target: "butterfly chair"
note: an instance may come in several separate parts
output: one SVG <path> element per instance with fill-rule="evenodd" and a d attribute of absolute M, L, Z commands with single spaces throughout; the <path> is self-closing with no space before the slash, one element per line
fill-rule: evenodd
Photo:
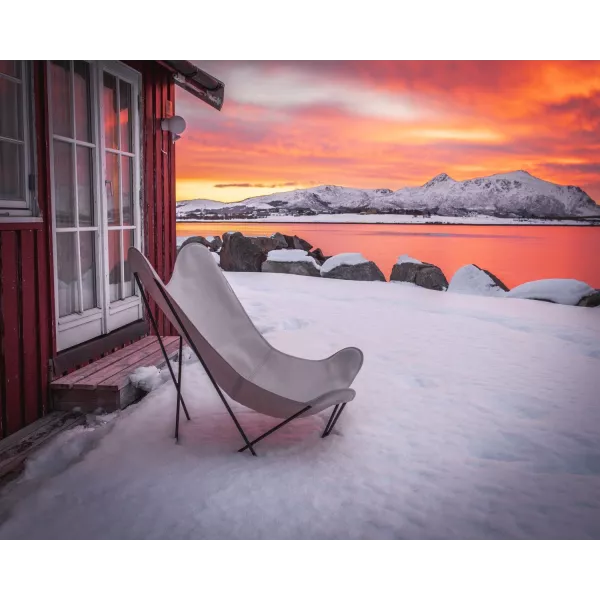
<path fill-rule="evenodd" d="M 177 257 L 171 281 L 165 285 L 144 255 L 134 248 L 129 248 L 128 261 L 137 283 L 149 318 L 159 341 L 177 392 L 175 438 L 179 433 L 180 405 L 190 420 L 181 389 L 182 365 L 181 353 L 184 340 L 197 356 L 245 443 L 240 452 L 248 449 L 255 456 L 254 444 L 297 418 L 310 416 L 334 407 L 321 437 L 331 433 L 346 404 L 354 399 L 355 391 L 350 388 L 363 363 L 363 354 L 358 348 L 346 348 L 323 360 L 309 360 L 288 355 L 271 346 L 256 328 L 207 248 L 197 242 L 182 247 Z M 250 442 L 226 399 L 224 393 L 238 403 L 264 415 L 284 419 L 277 425 Z M 154 300 L 180 335 L 179 374 L 176 378 L 158 331 L 155 317 L 150 309 L 148 295 Z"/>

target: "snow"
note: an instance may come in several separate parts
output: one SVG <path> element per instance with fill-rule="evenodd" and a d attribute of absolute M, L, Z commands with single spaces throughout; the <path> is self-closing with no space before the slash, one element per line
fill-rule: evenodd
<path fill-rule="evenodd" d="M 308 255 L 307 251 L 299 249 L 280 249 L 270 251 L 267 256 L 267 260 L 273 262 L 302 262 L 313 263 L 318 268 L 320 268 L 318 264 L 312 256 Z"/>
<path fill-rule="evenodd" d="M 216 252 L 211 252 L 211 254 L 213 257 L 215 261 L 219 266 L 220 264 L 220 253 Z"/>
<path fill-rule="evenodd" d="M 37 487 L 24 493 L 24 482 L 9 491 L 9 511 L 0 527 L 0 538 L 38 539 L 157 538 L 249 539 L 514 538 L 555 539 L 600 538 L 600 322 L 598 310 L 545 303 L 443 293 L 417 287 L 257 273 L 227 273 L 227 278 L 259 329 L 276 348 L 309 358 L 321 358 L 352 344 L 364 350 L 365 364 L 354 385 L 358 397 L 346 407 L 331 437 L 319 438 L 329 414 L 321 414 L 291 423 L 257 445 L 258 459 L 235 451 L 244 444 L 198 362 L 183 364 L 183 394 L 193 421 L 182 419 L 179 445 L 173 439 L 176 392 L 169 380 L 99 430 L 102 434 L 93 445 L 84 444 L 66 469 L 52 469 Z M 273 426 L 276 421 L 231 403 L 245 430 L 253 438 Z M 58 447 L 87 434 L 79 431 L 60 436 Z M 38 462 L 40 477 L 46 468 Z M 59 451 L 48 447 L 49 457 Z"/>
<path fill-rule="evenodd" d="M 471 264 L 462 267 L 457 270 L 450 282 L 447 291 L 455 293 L 474 294 L 488 296 L 506 296 L 507 292 L 495 284 L 495 283 L 484 271 Z"/>
<path fill-rule="evenodd" d="M 155 366 L 149 366 L 147 367 L 139 367 L 130 375 L 129 379 L 134 386 L 144 391 L 149 392 L 158 387 L 164 382 L 163 373 Z"/>
<path fill-rule="evenodd" d="M 574 279 L 547 279 L 545 280 L 531 281 L 513 288 L 507 295 L 507 297 L 516 298 L 546 300 L 560 304 L 575 306 L 583 297 L 588 295 L 594 291 L 588 284 Z"/>
<path fill-rule="evenodd" d="M 399 265 L 404 263 L 423 264 L 422 261 L 420 261 L 406 254 L 404 254 L 398 257 L 396 264 Z"/>
<path fill-rule="evenodd" d="M 369 262 L 361 253 L 342 253 L 332 257 L 325 261 L 321 267 L 321 273 L 327 273 L 339 266 L 344 265 L 356 265 Z"/>

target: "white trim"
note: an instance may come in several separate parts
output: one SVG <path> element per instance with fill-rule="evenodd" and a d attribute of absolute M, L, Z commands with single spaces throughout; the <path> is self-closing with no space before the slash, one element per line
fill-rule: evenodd
<path fill-rule="evenodd" d="M 0 224 L 5 223 L 43 223 L 43 218 L 38 216 L 34 217 L 35 216 L 19 216 L 7 215 L 0 213 Z"/>
<path fill-rule="evenodd" d="M 95 320 L 102 319 L 102 310 L 97 307 L 92 309 L 89 309 L 80 314 L 78 313 L 74 313 L 61 318 L 58 328 L 59 331 L 67 330 Z"/>

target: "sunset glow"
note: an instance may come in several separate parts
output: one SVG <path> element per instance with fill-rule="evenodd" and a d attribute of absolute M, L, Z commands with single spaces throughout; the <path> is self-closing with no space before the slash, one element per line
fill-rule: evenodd
<path fill-rule="evenodd" d="M 545 180 L 582 187 L 593 199 L 600 203 L 600 62 L 482 62 L 402 61 L 378 62 L 254 62 L 196 61 L 197 65 L 226 83 L 226 98 L 222 112 L 215 111 L 182 90 L 177 90 L 177 111 L 189 124 L 177 146 L 177 200 L 204 198 L 228 202 L 269 193 L 324 184 L 369 188 L 397 188 L 422 184 L 443 171 L 457 180 L 522 169 Z"/>

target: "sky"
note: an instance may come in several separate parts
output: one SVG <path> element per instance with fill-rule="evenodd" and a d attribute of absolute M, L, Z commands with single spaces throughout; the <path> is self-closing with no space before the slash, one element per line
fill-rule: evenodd
<path fill-rule="evenodd" d="M 442 172 L 458 180 L 523 169 L 544 180 L 581 187 L 600 204 L 600 61 L 193 61 L 197 65 L 225 83 L 225 100 L 221 113 L 178 88 L 175 111 L 187 120 L 187 128 L 177 143 L 177 200 L 201 198 L 230 202 L 254 196 L 324 184 L 364 188 L 391 188 L 420 185 Z"/>

